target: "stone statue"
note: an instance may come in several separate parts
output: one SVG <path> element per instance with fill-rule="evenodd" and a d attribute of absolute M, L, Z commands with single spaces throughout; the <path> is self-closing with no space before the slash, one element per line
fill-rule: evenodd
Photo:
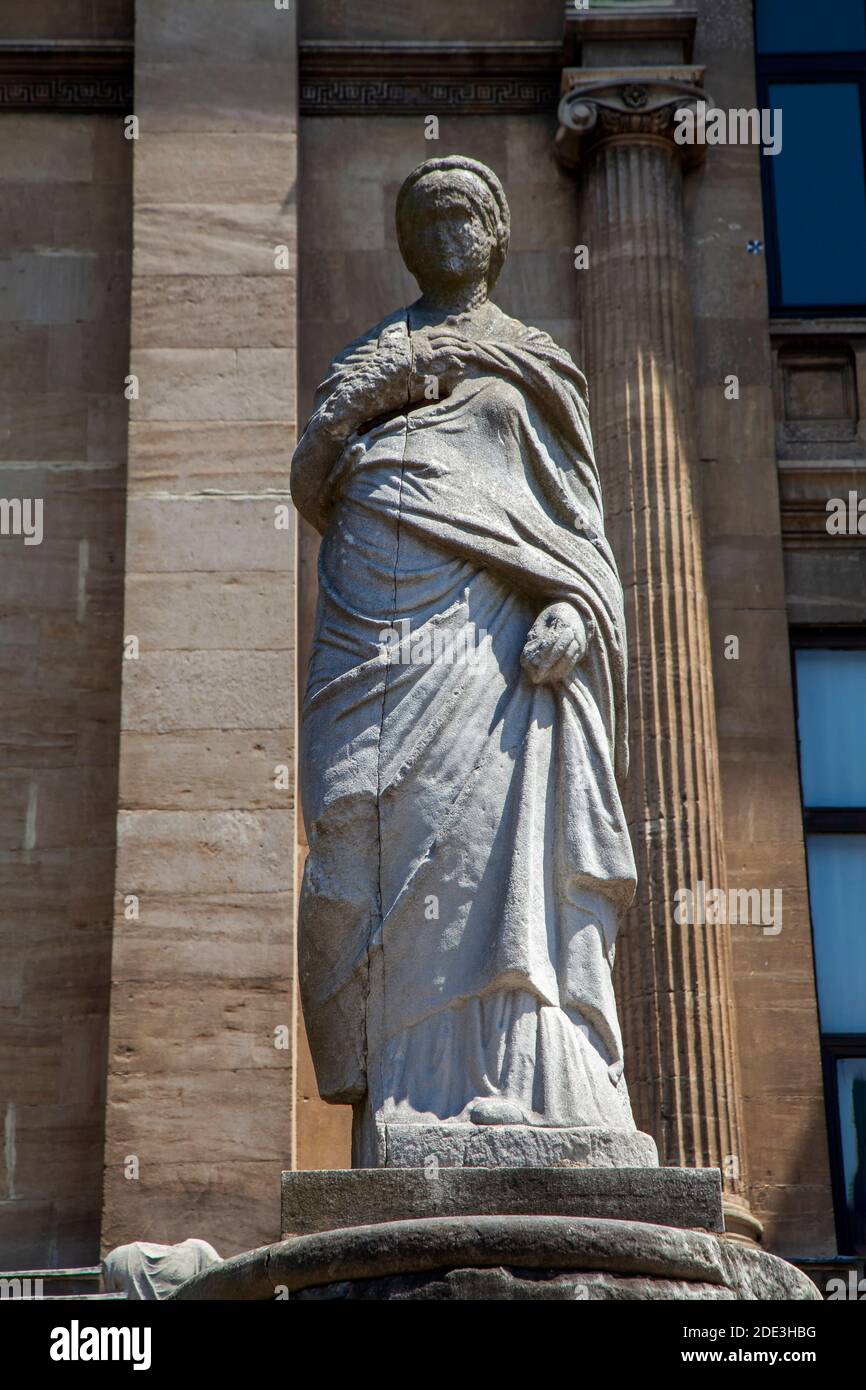
<path fill-rule="evenodd" d="M 354 1106 L 353 1166 L 422 1166 L 431 1156 L 446 1164 L 581 1163 L 656 1164 L 654 1143 L 636 1132 L 629 1102 L 611 976 L 619 920 L 635 894 L 634 862 L 618 788 L 628 769 L 623 594 L 604 526 L 583 375 L 548 335 L 506 316 L 489 298 L 508 251 L 510 213 L 499 179 L 475 160 L 456 156 L 427 160 L 407 178 L 396 201 L 399 248 L 422 293 L 347 347 L 332 363 L 294 457 L 291 488 L 298 510 L 322 534 L 317 621 L 302 715 L 300 783 L 310 846 L 300 904 L 300 976 L 305 1017 L 322 1096 Z"/>
<path fill-rule="evenodd" d="M 222 1263 L 220 1256 L 208 1242 L 194 1237 L 177 1244 L 167 1245 L 148 1242 L 134 1242 L 115 1248 L 106 1255 L 102 1262 L 102 1280 L 105 1291 L 124 1294 L 127 1299 L 137 1301 L 153 1301 L 167 1298 L 187 1281 L 205 1270 Z"/>

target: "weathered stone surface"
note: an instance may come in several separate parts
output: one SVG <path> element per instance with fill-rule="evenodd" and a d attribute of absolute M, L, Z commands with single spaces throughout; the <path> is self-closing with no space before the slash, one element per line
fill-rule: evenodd
<path fill-rule="evenodd" d="M 718 1284 L 725 1282 L 716 1239 L 705 1234 L 635 1223 L 567 1217 L 473 1216 L 392 1222 L 301 1237 L 241 1255 L 190 1281 L 177 1296 L 187 1299 L 220 1298 L 270 1298 L 281 1285 L 292 1291 L 312 1284 L 467 1266 L 480 1268 L 509 1265 L 532 1269 L 594 1269 L 688 1279 Z"/>
<path fill-rule="evenodd" d="M 290 348 L 236 347 L 138 348 L 131 353 L 130 369 L 140 380 L 140 396 L 131 403 L 131 417 L 136 420 L 176 421 L 243 420 L 267 421 L 276 418 L 291 420 L 294 414 L 294 353 Z"/>
<path fill-rule="evenodd" d="M 636 1133 L 628 1098 L 611 975 L 619 919 L 634 894 L 634 864 L 619 794 L 627 766 L 623 592 L 608 543 L 589 427 L 585 378 L 547 335 L 510 319 L 488 299 L 509 250 L 510 212 L 497 175 L 476 160 L 452 156 L 425 161 L 404 181 L 397 195 L 397 244 L 422 293 L 413 304 L 390 314 L 334 359 L 292 463 L 292 496 L 303 518 L 322 534 L 319 605 L 302 720 L 299 772 L 309 844 L 300 908 L 300 975 L 308 1034 L 324 1099 L 355 1105 L 354 1166 L 446 1164 L 656 1164 L 654 1142 Z M 338 239 L 375 249 L 382 234 L 384 185 L 368 179 L 350 211 L 323 177 L 314 192 Z M 398 622 L 412 640 L 396 655 L 385 641 Z"/>
<path fill-rule="evenodd" d="M 181 900 L 201 894 L 236 893 L 267 893 L 290 890 L 293 880 L 291 853 L 292 817 L 289 801 L 285 810 L 177 811 L 122 811 L 118 817 L 117 893 L 163 896 L 174 895 Z"/>
<path fill-rule="evenodd" d="M 635 759 L 625 798 L 638 869 L 638 891 L 621 953 L 623 1016 L 635 1055 L 636 1105 L 645 1127 L 659 1136 L 663 1162 L 721 1167 L 730 1197 L 742 1209 L 748 1180 L 741 1124 L 737 1037 L 734 1018 L 730 931 L 727 926 L 683 924 L 676 914 L 677 891 L 701 882 L 726 889 L 711 648 L 697 490 L 693 469 L 695 426 L 691 391 L 684 388 L 694 358 L 683 205 L 683 148 L 673 141 L 673 101 L 664 105 L 666 69 L 645 67 L 638 70 L 645 103 L 638 116 L 629 108 L 626 72 L 569 69 L 569 90 L 560 105 L 561 135 L 580 144 L 584 241 L 593 248 L 593 271 L 583 278 L 588 370 L 593 387 L 595 437 L 604 466 L 610 537 L 617 556 L 631 556 L 625 599 L 630 629 L 629 704 L 641 711 L 643 755 Z M 597 106 L 593 87 L 604 74 L 613 80 Z M 703 70 L 676 69 L 679 76 L 700 84 Z M 671 835 L 679 850 L 670 856 Z"/>
<path fill-rule="evenodd" d="M 287 61 L 292 54 L 295 36 L 293 8 L 280 10 L 270 4 L 263 7 L 245 0 L 212 0 L 205 11 L 196 3 L 178 3 L 174 0 L 147 0 L 145 24 L 139 11 L 137 55 L 142 63 L 155 64 L 178 61 L 181 55 L 185 61 L 198 63 L 223 62 L 230 57 L 234 66 L 276 60 L 277 55 Z M 284 129 L 288 107 L 284 91 L 282 112 Z"/>
<path fill-rule="evenodd" d="M 808 565 L 798 586 L 798 562 L 827 557 L 827 551 L 782 552 L 779 493 L 786 480 L 777 474 L 766 255 L 748 255 L 747 239 L 763 235 L 761 156 L 748 144 L 733 143 L 709 152 L 696 198 L 686 188 L 691 297 L 695 346 L 695 472 L 699 477 L 713 647 L 713 676 L 720 718 L 720 772 L 729 881 L 733 887 L 784 886 L 784 929 L 772 939 L 750 926 L 732 929 L 733 975 L 740 1039 L 743 1120 L 751 1162 L 750 1205 L 764 1225 L 764 1242 L 772 1249 L 804 1254 L 836 1249 L 825 1133 L 824 1097 L 805 866 L 788 639 L 779 581 L 783 558 L 787 566 L 791 623 L 862 622 L 866 585 L 846 613 L 840 576 Z M 723 110 L 758 107 L 751 0 L 727 0 L 726 4 L 701 3 L 696 58 L 705 65 L 714 104 Z M 753 556 L 749 577 L 765 596 L 758 609 L 741 584 L 736 557 L 714 558 L 734 536 L 773 536 L 776 545 Z M 740 637 L 740 660 L 724 660 L 724 639 L 729 633 Z M 722 385 L 729 372 L 739 376 L 740 400 L 727 399 Z"/>
<path fill-rule="evenodd" d="M 521 1298 L 527 1271 L 538 1271 L 549 1279 L 571 1272 L 612 1276 L 617 1282 L 600 1296 L 628 1294 L 627 1278 L 639 1279 L 637 1297 L 644 1297 L 655 1280 L 664 1281 L 665 1297 L 821 1299 L 815 1285 L 792 1266 L 757 1251 L 747 1251 L 747 1260 L 738 1259 L 738 1249 L 710 1234 L 643 1223 L 580 1218 L 505 1215 L 401 1221 L 295 1238 L 241 1255 L 195 1277 L 172 1296 L 182 1300 L 268 1300 L 310 1289 L 411 1275 L 441 1275 L 460 1270 L 457 1288 L 472 1281 L 483 1287 L 485 1270 L 515 1271 L 513 1286 L 500 1280 L 500 1297 Z M 407 1291 L 401 1281 L 393 1290 L 401 1296 Z"/>
<path fill-rule="evenodd" d="M 198 1234 L 231 1253 L 273 1239 L 278 1227 L 278 1174 L 293 1158 L 293 902 L 295 825 L 292 787 L 275 786 L 278 765 L 292 770 L 294 658 L 294 530 L 275 526 L 276 506 L 289 510 L 285 471 L 294 436 L 296 69 L 295 10 L 222 0 L 204 9 L 193 0 L 137 0 L 135 90 L 142 131 L 135 145 L 134 264 L 137 277 L 131 312 L 132 370 L 139 378 L 140 396 L 132 400 L 126 537 L 127 633 L 140 639 L 140 659 L 124 663 L 112 1017 L 107 1102 L 103 1239 L 116 1245 L 137 1237 L 170 1241 L 186 1236 L 194 1209 Z M 269 82 L 267 124 L 259 120 L 250 81 L 261 56 L 284 74 L 281 95 Z M 181 96 L 185 69 L 215 75 L 199 122 L 191 89 Z M 140 1181 L 127 1181 L 124 1157 L 139 1159 Z M 138 918 L 125 917 L 128 897 L 138 901 Z"/>
<path fill-rule="evenodd" d="M 370 1224 L 380 1220 L 408 1220 L 429 1217 L 506 1214 L 538 1214 L 630 1220 L 722 1232 L 720 1176 L 716 1170 L 672 1169 L 531 1168 L 501 1169 L 476 1168 L 402 1169 L 358 1169 L 350 1171 L 295 1171 L 282 1173 L 282 1238 Z"/>
<path fill-rule="evenodd" d="M 326 363 L 349 341 L 380 317 L 383 305 L 408 302 L 414 291 L 398 252 L 392 221 L 393 199 L 407 170 L 430 152 L 420 123 L 397 116 L 378 115 L 373 121 L 360 115 L 308 120 L 303 124 L 298 237 L 303 248 L 300 311 L 299 398 L 306 416 Z M 549 113 L 542 110 L 521 115 L 503 111 L 493 119 L 462 119 L 441 127 L 446 153 L 459 149 L 493 168 L 503 177 L 512 211 L 512 232 L 522 239 L 521 223 L 539 185 L 557 189 L 558 200 L 551 214 L 545 248 L 526 252 L 512 246 L 497 290 L 497 301 L 507 314 L 548 331 L 580 363 L 582 327 L 573 249 L 580 239 L 578 201 L 571 176 L 560 167 L 554 152 Z M 303 1038 L 299 1047 L 298 1166 L 341 1168 L 349 1164 L 351 1110 L 346 1106 L 327 1105 L 320 1099 L 308 1046 Z M 343 244 L 345 221 L 323 222 L 307 192 L 327 167 L 335 183 L 356 192 L 361 180 L 386 181 L 392 190 L 376 250 Z M 316 562 L 319 538 L 312 527 L 302 522 L 299 528 L 299 651 L 308 651 L 316 596 Z M 340 0 L 328 0 L 331 28 L 310 27 L 310 36 L 346 37 L 373 20 Z M 517 32 L 508 11 L 480 12 L 471 19 L 473 26 L 500 25 L 511 40 Z M 461 35 L 468 16 L 449 5 L 437 11 L 437 24 Z M 561 12 L 545 16 L 536 4 L 532 23 L 550 25 L 552 37 L 560 38 Z M 301 6 L 299 24 L 311 23 L 309 7 Z M 415 8 L 419 26 L 431 12 Z M 543 30 L 530 28 L 533 37 L 543 37 Z"/>
<path fill-rule="evenodd" d="M 201 61 L 179 47 L 170 62 L 144 63 L 139 68 L 142 96 L 136 95 L 136 106 L 143 125 L 154 131 L 239 132 L 284 130 L 286 102 L 293 102 L 297 73 L 284 62 L 270 62 L 260 57 L 247 62 Z M 248 8 L 234 33 L 240 32 L 250 12 Z"/>
<path fill-rule="evenodd" d="M 0 179 L 26 179 L 36 183 L 70 181 L 89 184 L 102 172 L 94 170 L 95 129 L 100 118 L 80 116 L 70 118 L 60 115 L 44 116 L 35 123 L 27 113 L 4 113 L 4 139 L 0 156 Z"/>
<path fill-rule="evenodd" d="M 140 233 L 136 239 L 133 260 L 134 275 L 208 274 L 217 275 L 260 275 L 274 272 L 276 245 L 287 245 L 293 252 L 296 246 L 294 220 L 286 214 L 284 202 L 275 200 L 266 204 L 177 205 L 173 204 L 143 205 L 136 215 L 136 225 Z M 192 221 L 192 209 L 195 205 L 195 217 Z"/>
<path fill-rule="evenodd" d="M 137 458 L 137 475 L 129 480 L 130 493 L 140 499 L 158 493 L 160 497 L 220 492 L 249 494 L 259 489 L 272 492 L 284 490 L 291 453 L 291 439 L 283 422 L 188 422 L 131 421 L 129 427 L 130 444 Z"/>
<path fill-rule="evenodd" d="M 268 201 L 296 163 L 296 137 L 294 133 L 256 130 L 252 133 L 201 133 L 185 128 L 180 132 L 148 133 L 148 138 L 142 142 L 135 164 L 135 196 L 143 203 L 158 201 L 165 204 L 252 204 Z"/>
<path fill-rule="evenodd" d="M 142 651 L 139 660 L 129 662 L 124 688 L 125 703 L 123 727 L 140 733 L 176 733 L 195 730 L 290 729 L 293 709 L 283 694 L 292 672 L 292 654 L 281 647 L 274 651 L 236 650 L 222 652 L 209 650 L 157 651 L 148 648 L 149 636 L 146 626 L 138 634 Z M 273 782 L 273 769 L 269 769 L 268 782 Z"/>
<path fill-rule="evenodd" d="M 347 0 L 310 0 L 302 8 L 300 33 L 303 39 L 337 38 L 373 42 L 401 38 L 405 40 L 450 40 L 459 32 L 461 38 L 469 41 L 514 40 L 521 38 L 558 41 L 561 37 L 561 16 L 556 6 L 538 5 L 536 0 L 504 0 L 495 6 L 481 6 L 468 10 L 461 0 L 449 0 L 408 11 L 400 0 L 385 0 L 374 7 L 356 7 Z"/>
<path fill-rule="evenodd" d="M 132 148 L 119 115 L 9 112 L 0 115 L 0 177 L 4 183 L 0 217 L 0 453 L 3 497 L 43 500 L 43 543 L 25 548 L 22 537 L 1 536 L 0 687 L 3 691 L 0 835 L 0 1015 L 2 1019 L 0 1117 L 0 1263 L 6 1269 L 89 1265 L 98 1258 L 106 1033 L 109 1000 L 114 830 L 123 602 L 123 550 L 127 404 L 121 391 L 128 337 L 125 284 L 129 277 Z M 31 5 L 2 16 L 3 38 L 37 38 L 43 6 Z M 57 4 L 42 32 L 48 35 L 70 7 Z M 97 22 L 90 5 L 82 37 Z"/>
<path fill-rule="evenodd" d="M 240 792 L 248 809 L 286 809 L 293 805 L 293 775 L 290 736 L 285 729 L 269 728 L 260 730 L 248 730 L 126 733 L 126 756 L 118 800 L 124 810 L 152 808 L 155 803 L 165 810 L 182 810 L 190 806 L 203 810 L 230 810 L 236 805 Z M 275 767 L 288 769 L 275 785 Z"/>
<path fill-rule="evenodd" d="M 125 1182 L 123 1204 L 113 1201 L 103 1218 L 102 1239 L 107 1250 L 120 1243 L 130 1230 L 148 1231 L 155 1241 L 167 1244 L 182 1240 L 190 1225 L 191 1193 L 205 1191 L 209 1203 L 218 1204 L 221 1248 L 227 1255 L 242 1251 L 252 1244 L 265 1244 L 274 1228 L 274 1198 L 262 1180 L 263 1170 L 272 1171 L 269 1155 L 245 1158 L 250 1148 L 248 1131 L 245 1145 L 239 1132 L 236 1150 L 240 1157 L 210 1152 L 202 1157 L 191 1141 L 185 1154 L 166 1162 L 147 1162 L 137 1183 L 124 1180 L 121 1161 L 105 1174 L 109 1184 Z M 250 1081 L 239 1083 L 234 1076 L 218 1077 L 206 1104 L 190 1111 L 174 1090 L 149 1087 L 156 1097 L 149 1103 L 164 1111 L 176 1134 L 185 1122 L 207 1131 L 209 1113 L 227 1115 L 232 1125 Z M 283 1105 L 275 1085 L 273 1098 L 268 1101 L 262 1122 L 278 1134 Z M 174 1152 L 171 1127 L 167 1128 L 161 1152 Z M 142 1146 L 147 1144 L 147 1134 L 136 1130 L 136 1139 Z M 136 1105 L 150 1098 L 144 1090 L 133 1098 Z M 118 1139 L 126 1139 L 121 1128 Z"/>
<path fill-rule="evenodd" d="M 207 495 L 204 488 L 199 496 L 139 497 L 129 502 L 127 554 L 137 573 L 197 574 L 201 571 L 272 572 L 291 575 L 293 526 L 278 530 L 276 506 L 289 506 L 285 493 L 273 495 L 263 489 L 259 494 L 233 496 Z M 150 635 L 143 631 L 141 644 Z"/>
<path fill-rule="evenodd" d="M 174 1245 L 162 1245 L 145 1242 L 135 1242 L 118 1247 L 107 1254 L 102 1261 L 103 1283 L 107 1291 L 123 1292 L 130 1301 L 152 1301 L 164 1298 L 197 1273 L 221 1262 L 219 1254 L 208 1242 L 192 1238 Z"/>
<path fill-rule="evenodd" d="M 570 1166 L 612 1168 L 657 1167 L 658 1159 L 655 1143 L 651 1136 L 634 1131 L 518 1124 L 479 1125 L 443 1123 L 439 1125 L 407 1124 L 388 1124 L 377 1127 L 380 1165 L 394 1168 L 423 1168 L 433 1163 L 449 1168 L 546 1167 Z"/>
<path fill-rule="evenodd" d="M 272 651 L 290 647 L 292 634 L 285 621 L 285 578 L 282 572 L 200 572 L 139 574 L 127 583 L 125 625 L 127 633 L 148 632 L 150 642 L 161 652 L 172 650 L 221 651 L 254 649 Z"/>
<path fill-rule="evenodd" d="M 294 309 L 295 281 L 293 276 L 271 274 L 254 276 L 200 275 L 142 277 L 133 287 L 134 348 L 156 347 L 182 349 L 209 347 L 283 348 L 294 347 Z"/>
<path fill-rule="evenodd" d="M 720 1254 L 727 1284 L 736 1289 L 739 1298 L 757 1300 L 804 1299 L 819 1300 L 821 1296 L 817 1288 L 807 1276 L 793 1265 L 774 1255 L 746 1245 L 720 1241 Z"/>
<path fill-rule="evenodd" d="M 718 1285 L 634 1276 L 622 1277 L 601 1272 L 578 1274 L 499 1267 L 482 1270 L 463 1268 L 426 1275 L 403 1275 L 347 1281 L 301 1289 L 290 1296 L 295 1300 L 306 1301 L 570 1301 L 735 1301 L 736 1293 Z"/>

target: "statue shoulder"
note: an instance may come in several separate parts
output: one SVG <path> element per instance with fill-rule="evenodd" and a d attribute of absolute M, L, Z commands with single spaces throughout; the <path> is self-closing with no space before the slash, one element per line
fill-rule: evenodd
<path fill-rule="evenodd" d="M 348 344 L 332 358 L 314 396 L 313 409 L 314 416 L 344 380 L 347 374 L 358 368 L 363 369 L 365 363 L 375 356 L 381 344 L 382 335 L 391 330 L 405 331 L 406 311 L 402 308 L 394 311 Z"/>
<path fill-rule="evenodd" d="M 586 397 L 587 387 L 586 377 L 567 350 L 560 345 L 549 333 L 513 318 L 497 308 L 496 332 L 504 338 L 518 346 L 535 352 L 548 359 L 552 366 L 563 371 L 572 381 L 582 396 Z"/>
<path fill-rule="evenodd" d="M 522 345 L 556 353 L 563 358 L 571 361 L 570 354 L 555 341 L 547 332 L 527 324 L 506 314 L 495 305 L 497 315 L 495 326 L 500 334 Z"/>
<path fill-rule="evenodd" d="M 329 369 L 329 376 L 345 367 L 354 365 L 370 354 L 376 351 L 382 334 L 406 323 L 406 311 L 404 307 L 395 310 L 344 347 L 332 360 Z"/>

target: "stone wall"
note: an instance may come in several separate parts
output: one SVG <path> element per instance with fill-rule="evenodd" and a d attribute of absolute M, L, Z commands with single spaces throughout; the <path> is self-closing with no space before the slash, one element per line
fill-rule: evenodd
<path fill-rule="evenodd" d="M 356 40 L 373 42 L 422 41 L 494 42 L 526 39 L 559 41 L 562 37 L 565 0 L 499 0 L 468 6 L 461 0 L 438 0 L 434 3 L 408 5 L 402 0 L 377 0 L 376 5 L 358 5 L 349 0 L 300 0 L 299 37 L 303 40 Z"/>
<path fill-rule="evenodd" d="M 24 3 L 13 3 L 3 6 L 0 24 L 0 40 L 128 40 L 133 36 L 135 0 L 28 0 Z"/>
<path fill-rule="evenodd" d="M 126 454 L 126 405 L 123 384 L 129 332 L 130 150 L 117 117 L 6 113 L 0 117 L 0 489 L 3 498 L 42 499 L 44 540 L 26 547 L 22 537 L 3 536 L 0 632 L 3 708 L 0 876 L 0 1106 L 5 1136 L 0 1148 L 0 1267 L 86 1263 L 98 1250 L 117 777 Z"/>
<path fill-rule="evenodd" d="M 138 1237 L 162 1242 L 203 1236 L 227 1254 L 274 1239 L 279 1229 L 279 1172 L 293 1160 L 294 642 L 294 534 L 287 486 L 295 419 L 294 297 L 296 122 L 294 14 L 253 0 L 139 0 L 136 9 L 136 113 L 141 127 L 134 154 L 132 371 L 139 391 L 130 408 L 125 636 L 140 648 L 124 666 L 103 1238 L 105 1248 Z"/>

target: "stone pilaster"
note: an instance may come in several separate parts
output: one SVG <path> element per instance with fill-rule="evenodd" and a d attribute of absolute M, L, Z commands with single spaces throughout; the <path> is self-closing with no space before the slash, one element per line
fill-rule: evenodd
<path fill-rule="evenodd" d="M 668 69 L 566 70 L 557 143 L 564 162 L 582 165 L 583 236 L 590 262 L 582 277 L 585 348 L 591 415 L 604 489 L 607 530 L 616 551 L 626 595 L 630 645 L 629 689 L 632 765 L 625 795 L 638 869 L 638 894 L 616 969 L 629 1084 L 639 1126 L 656 1135 L 663 1163 L 721 1167 L 731 1232 L 753 1237 L 760 1228 L 748 1212 L 746 1160 L 741 1118 L 729 927 L 678 921 L 678 889 L 726 889 L 712 670 L 696 485 L 692 379 L 693 345 L 683 217 L 683 169 L 702 149 L 674 142 L 675 112 L 701 98 L 701 69 L 678 67 Z"/>
<path fill-rule="evenodd" d="M 293 1162 L 293 892 L 294 532 L 287 473 L 295 438 L 296 11 L 248 0 L 138 0 L 136 7 L 132 339 L 119 814 L 107 1107 L 103 1244 L 108 1247 L 137 1238 L 164 1243 L 202 1236 L 223 1254 L 273 1239 L 279 1228 L 279 1173 Z"/>

